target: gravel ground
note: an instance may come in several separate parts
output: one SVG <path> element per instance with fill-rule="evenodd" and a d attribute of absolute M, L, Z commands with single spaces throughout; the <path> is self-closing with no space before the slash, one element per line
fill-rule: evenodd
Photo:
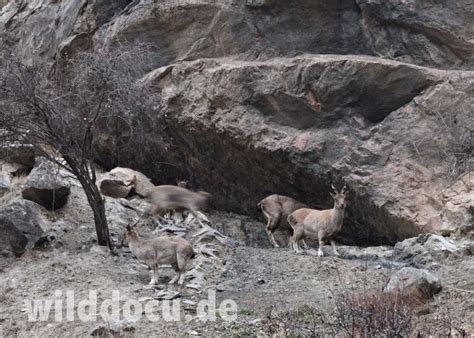
<path fill-rule="evenodd" d="M 204 241 L 217 257 L 199 253 L 190 265 L 187 280 L 188 287 L 168 286 L 168 282 L 175 273 L 169 268 L 163 268 L 158 287 L 152 288 L 147 285 L 150 277 L 146 267 L 135 259 L 126 247 L 120 248 L 115 256 L 95 245 L 92 219 L 79 188 L 74 187 L 70 201 L 64 209 L 53 214 L 45 212 L 47 218 L 63 226 L 58 237 L 44 247 L 30 251 L 20 258 L 14 258 L 5 254 L 0 258 L 0 336 L 78 336 L 89 335 L 101 325 L 116 331 L 118 336 L 169 335 L 189 336 L 198 335 L 208 336 L 263 335 L 269 333 L 264 320 L 271 309 L 273 314 L 296 311 L 305 305 L 327 314 L 333 310 L 335 298 L 342 292 L 360 293 L 380 290 L 391 273 L 398 265 L 385 260 L 353 259 L 333 256 L 318 258 L 311 249 L 308 254 L 298 255 L 287 248 L 271 249 L 264 233 L 264 225 L 247 217 L 224 213 L 209 213 L 211 224 L 234 238 L 227 247 L 212 238 Z M 73 321 L 54 321 L 54 310 L 48 321 L 28 321 L 26 301 L 36 299 L 64 299 L 67 290 L 74 292 L 76 311 L 80 300 L 88 298 L 89 290 L 97 291 L 98 303 L 111 298 L 113 289 L 120 291 L 121 303 L 133 299 L 145 303 L 151 299 L 176 296 L 181 304 L 180 322 L 151 321 L 144 314 L 135 322 L 120 320 L 107 321 L 95 315 L 90 322 L 80 321 L 76 315 Z M 447 321 L 454 327 L 462 327 L 472 331 L 474 304 L 473 263 L 472 256 L 451 258 L 439 264 L 435 272 L 442 280 L 444 290 L 428 303 L 429 309 L 416 316 L 416 321 L 434 333 L 447 333 Z M 221 313 L 216 309 L 217 321 L 205 323 L 196 317 L 196 304 L 208 297 L 210 290 L 215 290 L 218 306 L 225 298 L 237 302 L 237 318 L 232 322 L 223 321 Z M 187 229 L 186 237 L 193 241 L 193 236 L 199 229 L 196 224 Z M 140 232 L 146 236 L 153 236 L 153 227 L 143 226 Z M 112 228 L 113 237 L 120 238 L 120 229 Z M 54 294 L 61 289 L 62 295 Z"/>

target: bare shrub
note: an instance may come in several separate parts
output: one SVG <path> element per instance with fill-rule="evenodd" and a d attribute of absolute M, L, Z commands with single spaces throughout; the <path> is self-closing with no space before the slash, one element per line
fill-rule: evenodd
<path fill-rule="evenodd" d="M 323 311 L 307 305 L 304 305 L 292 311 L 277 313 L 276 314 L 275 307 L 269 309 L 263 321 L 264 328 L 269 337 L 322 337 L 326 335 L 335 333 L 332 326 L 327 319 L 327 315 Z"/>
<path fill-rule="evenodd" d="M 36 152 L 70 172 L 78 179 L 85 192 L 89 204 L 93 212 L 96 231 L 99 245 L 107 245 L 112 249 L 105 212 L 104 201 L 96 184 L 96 172 L 92 162 L 95 156 L 95 143 L 100 136 L 110 129 L 121 135 L 121 143 L 132 142 L 139 137 L 145 118 L 136 118 L 153 114 L 159 109 L 157 98 L 150 87 L 141 85 L 139 80 L 147 70 L 146 66 L 149 62 L 149 48 L 142 45 L 125 48 L 117 47 L 79 53 L 69 59 L 61 60 L 61 69 L 51 72 L 40 65 L 27 65 L 10 50 L 5 49 L 0 52 L 0 126 L 2 141 L 32 144 Z"/>
<path fill-rule="evenodd" d="M 352 288 L 350 282 L 343 282 L 342 277 L 338 274 L 336 284 L 340 286 L 336 289 L 329 288 L 328 293 L 330 297 L 329 303 L 325 310 L 306 305 L 292 311 L 276 312 L 274 307 L 269 311 L 262 323 L 267 334 L 271 337 L 289 336 L 304 337 L 322 337 L 326 336 L 349 337 L 404 337 L 412 335 L 415 331 L 416 313 L 425 306 L 424 299 L 424 293 L 419 291 L 406 293 L 401 291 L 391 292 L 384 292 L 382 287 L 368 290 L 369 283 L 365 279 L 367 275 L 361 277 L 364 286 L 362 290 L 356 291 Z"/>
<path fill-rule="evenodd" d="M 337 297 L 335 303 L 334 320 L 333 325 L 349 336 L 354 337 L 370 337 L 374 336 L 393 337 L 400 337 L 407 336 L 412 332 L 413 326 L 414 304 L 411 302 L 399 292 L 384 292 L 381 290 L 372 294 L 353 294 L 343 293 Z"/>
<path fill-rule="evenodd" d="M 472 315 L 470 309 L 463 304 L 469 297 L 471 292 L 467 290 L 462 290 L 461 293 L 453 293 L 449 295 L 449 300 L 441 301 L 439 299 L 435 299 L 434 307 L 437 309 L 422 319 L 418 324 L 416 330 L 416 335 L 421 336 L 460 337 L 458 338 L 472 337 L 474 333 L 474 329 L 472 321 Z"/>

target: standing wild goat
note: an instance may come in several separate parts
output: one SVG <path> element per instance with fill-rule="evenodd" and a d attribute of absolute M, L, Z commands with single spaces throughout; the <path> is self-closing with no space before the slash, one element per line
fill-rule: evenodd
<path fill-rule="evenodd" d="M 319 244 L 318 253 L 319 258 L 323 255 L 322 248 L 324 244 L 324 239 L 330 239 L 333 250 L 335 255 L 338 255 L 333 238 L 332 237 L 338 232 L 339 232 L 342 226 L 346 204 L 346 185 L 344 185 L 343 189 L 339 192 L 332 186 L 334 193 L 330 193 L 334 200 L 334 207 L 331 209 L 319 210 L 304 208 L 295 211 L 288 216 L 288 221 L 293 229 L 293 235 L 290 239 L 294 250 L 298 253 L 301 251 L 297 241 L 305 238 L 318 239 Z"/>
<path fill-rule="evenodd" d="M 185 188 L 171 185 L 161 185 L 153 188 L 147 196 L 151 199 L 152 207 L 152 214 L 158 214 L 164 210 L 171 209 L 175 210 L 180 209 L 184 209 L 189 210 L 201 225 L 201 221 L 197 211 L 205 207 L 207 202 L 207 200 L 210 195 L 206 192 L 198 191 L 200 192 L 193 192 Z"/>
<path fill-rule="evenodd" d="M 297 209 L 307 208 L 307 206 L 290 197 L 274 194 L 263 199 L 257 204 L 257 208 L 262 211 L 263 214 L 267 220 L 267 224 L 266 229 L 269 239 L 274 247 L 278 248 L 279 246 L 274 237 L 275 230 L 279 227 L 287 228 L 290 232 L 292 229 L 287 222 L 287 216 Z"/>
<path fill-rule="evenodd" d="M 126 238 L 130 249 L 132 253 L 136 258 L 145 262 L 152 270 L 152 277 L 149 284 L 152 285 L 158 283 L 158 273 L 159 265 L 167 264 L 171 264 L 177 275 L 168 283 L 172 284 L 177 282 L 180 286 L 184 281 L 184 274 L 187 263 L 195 254 L 189 242 L 185 239 L 177 236 L 171 237 L 163 236 L 148 240 L 144 240 L 140 239 L 135 225 L 133 226 L 128 225 L 126 228 Z"/>

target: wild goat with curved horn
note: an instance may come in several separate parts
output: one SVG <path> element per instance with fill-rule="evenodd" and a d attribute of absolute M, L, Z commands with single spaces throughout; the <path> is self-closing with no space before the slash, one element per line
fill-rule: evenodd
<path fill-rule="evenodd" d="M 296 253 L 302 252 L 297 242 L 305 238 L 317 239 L 319 243 L 318 254 L 319 257 L 323 256 L 322 248 L 325 239 L 329 239 L 331 243 L 335 255 L 339 255 L 336 248 L 333 236 L 341 230 L 343 221 L 347 195 L 346 190 L 346 184 L 339 193 L 332 184 L 333 193 L 331 195 L 334 200 L 334 205 L 333 209 L 319 210 L 305 208 L 296 210 L 288 216 L 288 221 L 293 229 L 293 235 L 290 240 Z"/>

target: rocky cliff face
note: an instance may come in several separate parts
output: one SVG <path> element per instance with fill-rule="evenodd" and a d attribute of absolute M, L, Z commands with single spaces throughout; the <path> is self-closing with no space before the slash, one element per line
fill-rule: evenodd
<path fill-rule="evenodd" d="M 258 201 L 270 192 L 291 195 L 315 207 L 330 207 L 329 184 L 349 182 L 351 198 L 342 236 L 347 242 L 390 242 L 425 231 L 450 231 L 471 222 L 474 207 L 472 166 L 473 160 L 473 140 L 474 45 L 473 34 L 474 8 L 470 1 L 318 1 L 249 0 L 207 1 L 129 1 L 25 0 L 8 2 L 0 11 L 0 28 L 8 33 L 10 42 L 30 63 L 39 62 L 55 67 L 61 59 L 82 50 L 94 49 L 109 43 L 147 42 L 155 48 L 157 56 L 146 79 L 156 85 L 163 99 L 164 114 L 156 117 L 174 143 L 172 147 L 156 156 L 158 142 L 144 145 L 141 154 L 134 152 L 117 157 L 102 147 L 100 162 L 109 167 L 118 165 L 131 166 L 148 174 L 158 183 L 174 181 L 175 177 L 190 176 L 192 185 L 210 191 L 214 196 L 213 203 L 216 208 L 252 214 Z M 161 162 L 170 162 L 173 166 L 147 162 L 152 155 Z"/>

